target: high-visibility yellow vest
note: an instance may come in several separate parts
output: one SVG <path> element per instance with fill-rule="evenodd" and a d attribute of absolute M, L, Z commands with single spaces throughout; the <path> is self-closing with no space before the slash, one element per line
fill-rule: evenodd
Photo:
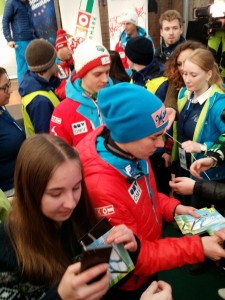
<path fill-rule="evenodd" d="M 26 132 L 26 136 L 29 136 L 35 134 L 34 128 L 30 118 L 27 112 L 26 108 L 36 96 L 41 95 L 49 99 L 49 100 L 53 105 L 55 107 L 60 103 L 59 99 L 57 97 L 54 93 L 54 92 L 50 90 L 50 91 L 39 90 L 26 95 L 27 96 L 22 97 L 22 113 L 24 121 L 25 130 Z"/>

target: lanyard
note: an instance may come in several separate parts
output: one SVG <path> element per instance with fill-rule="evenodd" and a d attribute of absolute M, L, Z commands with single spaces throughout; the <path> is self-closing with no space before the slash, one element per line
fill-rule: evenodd
<path fill-rule="evenodd" d="M 185 106 L 183 114 L 183 119 L 181 123 L 181 129 L 180 133 L 181 137 L 180 137 L 182 142 L 183 141 L 183 137 L 184 129 L 185 124 L 188 119 L 189 116 L 194 106 L 194 104 L 192 102 L 193 96 L 194 98 L 194 93 L 192 93 Z"/>

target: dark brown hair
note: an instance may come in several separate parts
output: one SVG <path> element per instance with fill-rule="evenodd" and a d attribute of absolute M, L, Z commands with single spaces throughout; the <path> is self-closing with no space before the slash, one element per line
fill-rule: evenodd
<path fill-rule="evenodd" d="M 121 82 L 130 82 L 130 78 L 126 71 L 125 70 L 123 65 L 119 54 L 117 51 L 110 50 L 107 52 L 109 52 L 111 59 L 111 63 L 109 75 L 111 79 L 112 79 L 114 84 Z"/>
<path fill-rule="evenodd" d="M 55 171 L 61 164 L 67 160 L 76 161 L 80 167 L 82 173 L 82 167 L 78 153 L 74 148 L 70 146 L 60 138 L 49 134 L 37 134 L 24 141 L 21 147 L 17 158 L 14 181 L 15 189 L 15 195 L 12 203 L 12 207 L 5 221 L 5 227 L 14 246 L 19 266 L 22 271 L 24 276 L 31 282 L 51 286 L 59 282 L 69 264 L 72 263 L 72 254 L 64 249 L 61 242 L 62 236 L 58 225 L 52 220 L 43 215 L 41 208 L 41 201 L 47 185 Z M 96 222 L 94 212 L 88 198 L 86 187 L 82 178 L 82 190 L 80 199 L 70 218 L 65 223 L 72 229 L 68 233 L 70 241 L 75 241 L 89 230 Z"/>

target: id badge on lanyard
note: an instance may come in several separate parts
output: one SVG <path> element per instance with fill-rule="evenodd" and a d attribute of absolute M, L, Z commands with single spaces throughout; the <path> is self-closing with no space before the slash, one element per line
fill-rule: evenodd
<path fill-rule="evenodd" d="M 181 168 L 186 169 L 184 170 L 188 170 L 187 165 L 186 157 L 186 153 L 185 150 L 180 147 L 178 148 L 179 156 L 179 160 Z"/>

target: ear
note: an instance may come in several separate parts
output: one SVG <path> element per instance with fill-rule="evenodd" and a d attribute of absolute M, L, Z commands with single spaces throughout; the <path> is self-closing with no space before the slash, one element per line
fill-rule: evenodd
<path fill-rule="evenodd" d="M 180 29 L 180 33 L 183 34 L 184 29 L 183 24 Z"/>
<path fill-rule="evenodd" d="M 207 81 L 209 81 L 211 79 L 212 75 L 212 70 L 209 70 L 207 73 Z"/>

